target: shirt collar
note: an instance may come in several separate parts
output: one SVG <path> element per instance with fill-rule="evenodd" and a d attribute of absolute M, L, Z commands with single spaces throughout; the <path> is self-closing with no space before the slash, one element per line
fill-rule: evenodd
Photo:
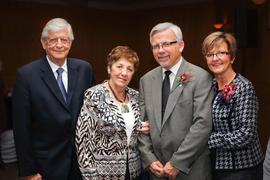
<path fill-rule="evenodd" d="M 60 68 L 60 66 L 59 66 L 49 59 L 48 55 L 46 55 L 46 58 L 53 72 L 56 72 L 57 69 Z M 65 61 L 63 65 L 62 67 L 61 65 L 61 68 L 63 68 L 65 73 L 66 71 L 67 73 L 67 61 L 65 58 Z"/>
<path fill-rule="evenodd" d="M 172 67 L 169 69 L 176 77 L 178 70 L 180 67 L 182 63 L 183 57 L 181 57 L 179 61 Z M 163 75 L 164 73 L 166 70 L 167 69 L 163 68 L 162 69 Z"/>

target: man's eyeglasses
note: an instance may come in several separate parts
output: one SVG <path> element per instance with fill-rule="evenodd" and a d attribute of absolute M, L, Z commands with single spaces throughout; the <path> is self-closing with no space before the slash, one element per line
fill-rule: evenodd
<path fill-rule="evenodd" d="M 218 52 L 208 53 L 204 56 L 208 59 L 213 59 L 215 55 L 216 56 L 218 57 L 216 58 L 223 58 L 225 56 L 231 54 L 229 52 L 225 51 L 220 51 Z"/>
<path fill-rule="evenodd" d="M 174 41 L 170 42 L 165 42 L 154 45 L 152 47 L 153 50 L 159 50 L 161 48 L 167 48 L 171 46 L 173 44 L 177 43 L 177 41 Z"/>
<path fill-rule="evenodd" d="M 66 45 L 64 46 L 70 45 L 70 41 L 71 42 L 68 38 L 51 38 L 53 39 L 49 39 L 47 40 L 48 44 L 48 45 L 53 46 L 55 45 L 60 41 L 62 45 Z"/>

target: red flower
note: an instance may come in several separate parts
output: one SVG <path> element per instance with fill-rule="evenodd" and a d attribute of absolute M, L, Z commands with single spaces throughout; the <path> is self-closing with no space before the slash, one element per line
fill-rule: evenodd
<path fill-rule="evenodd" d="M 178 77 L 179 81 L 179 85 L 182 84 L 180 85 L 185 84 L 190 81 L 191 77 L 192 77 L 191 74 L 192 73 L 186 72 L 182 74 Z"/>
<path fill-rule="evenodd" d="M 230 85 L 225 85 L 222 91 L 223 98 L 226 104 L 227 103 L 228 103 L 231 97 L 236 91 L 236 85 L 234 84 L 228 84 Z"/>

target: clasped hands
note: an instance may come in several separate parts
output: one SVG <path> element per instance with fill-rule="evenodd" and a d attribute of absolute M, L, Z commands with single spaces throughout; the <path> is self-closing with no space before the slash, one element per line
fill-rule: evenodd
<path fill-rule="evenodd" d="M 172 163 L 170 161 L 165 164 L 165 166 L 164 167 L 160 161 L 155 161 L 149 165 L 149 169 L 155 176 L 160 177 L 167 177 L 171 180 L 175 180 L 177 175 L 178 175 L 179 171 L 176 167 L 174 167 Z"/>

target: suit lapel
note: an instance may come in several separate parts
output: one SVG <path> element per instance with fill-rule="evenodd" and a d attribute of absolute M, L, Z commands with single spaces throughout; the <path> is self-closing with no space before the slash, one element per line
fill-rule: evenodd
<path fill-rule="evenodd" d="M 74 63 L 70 60 L 68 58 L 67 62 L 68 72 L 68 93 L 67 104 L 69 105 L 72 99 L 73 94 L 78 80 L 78 72 L 75 67 Z"/>
<path fill-rule="evenodd" d="M 174 80 L 171 92 L 175 90 L 177 89 L 175 88 L 178 88 L 180 83 L 179 82 L 179 78 L 181 74 L 182 76 L 182 74 L 190 71 L 188 66 L 188 62 L 184 59 L 182 59 L 182 62 L 177 72 L 177 74 Z"/>
<path fill-rule="evenodd" d="M 57 82 L 53 73 L 47 61 L 46 57 L 44 57 L 43 60 L 43 62 L 41 66 L 42 78 L 45 83 L 49 89 L 61 103 L 61 104 L 67 108 L 66 103 L 60 90 L 58 86 Z"/>
<path fill-rule="evenodd" d="M 161 131 L 162 112 L 161 114 L 162 106 L 161 108 L 162 91 L 161 93 L 162 87 L 162 71 L 161 67 L 155 71 L 155 74 L 153 74 L 152 89 L 152 95 L 154 111 L 156 121 L 157 125 Z"/>
<path fill-rule="evenodd" d="M 180 74 L 184 74 L 183 73 L 188 71 L 188 63 L 183 59 L 182 58 L 182 63 L 179 69 L 178 70 L 177 74 L 173 83 L 172 89 L 168 98 L 167 105 L 164 114 L 163 124 L 161 125 L 165 125 L 164 124 L 169 117 L 173 110 L 178 100 L 178 99 L 182 92 L 184 87 L 182 84 L 179 84 L 179 78 Z"/>

